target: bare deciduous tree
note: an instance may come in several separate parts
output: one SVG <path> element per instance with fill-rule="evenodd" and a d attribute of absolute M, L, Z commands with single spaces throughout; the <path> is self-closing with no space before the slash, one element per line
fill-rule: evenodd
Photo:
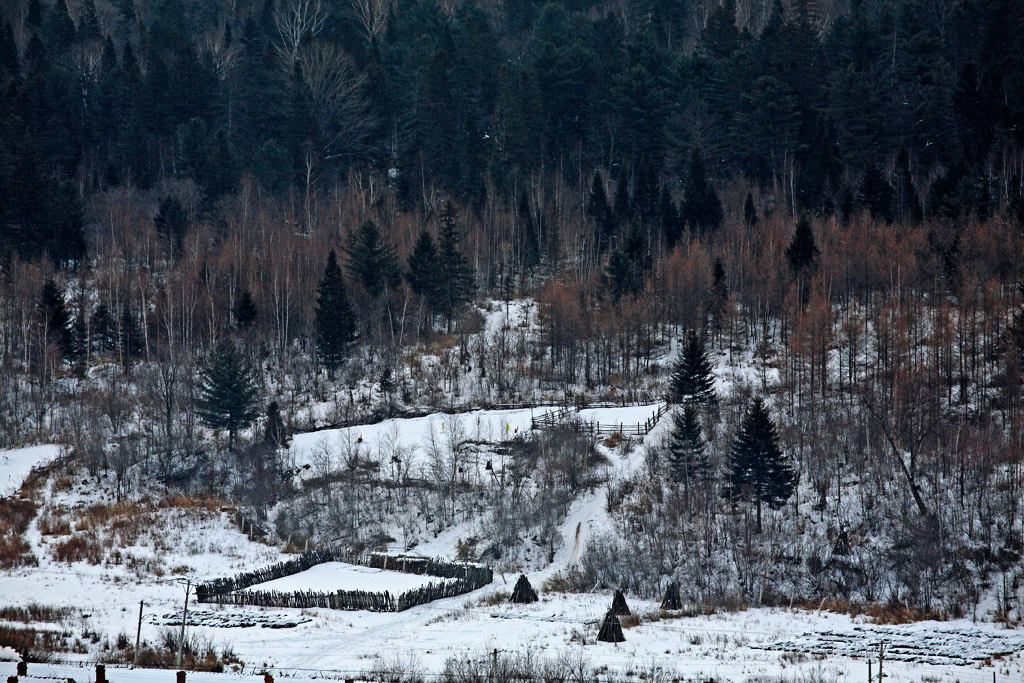
<path fill-rule="evenodd" d="M 289 0 L 280 5 L 275 11 L 274 18 L 278 36 L 277 49 L 285 69 L 290 74 L 299 58 L 300 51 L 305 42 L 316 37 L 323 29 L 327 16 L 319 0 Z"/>
<path fill-rule="evenodd" d="M 373 39 L 386 29 L 391 4 L 389 0 L 352 0 L 353 11 L 368 40 Z"/>

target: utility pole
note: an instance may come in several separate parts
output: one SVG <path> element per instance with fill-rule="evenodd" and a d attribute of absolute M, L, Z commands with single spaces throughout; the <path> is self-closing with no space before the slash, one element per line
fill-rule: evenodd
<path fill-rule="evenodd" d="M 139 613 L 137 629 L 137 633 L 134 654 L 132 668 L 136 667 L 138 661 L 140 649 L 140 643 L 141 629 L 143 614 L 144 601 L 140 600 L 139 607 Z"/>
<path fill-rule="evenodd" d="M 190 592 L 191 582 L 187 577 L 185 580 L 186 589 L 183 613 L 181 626 L 179 643 L 177 657 L 177 665 L 178 669 L 181 669 L 183 656 L 183 650 L 185 634 L 185 629 L 187 621 L 187 617 L 188 601 Z"/>

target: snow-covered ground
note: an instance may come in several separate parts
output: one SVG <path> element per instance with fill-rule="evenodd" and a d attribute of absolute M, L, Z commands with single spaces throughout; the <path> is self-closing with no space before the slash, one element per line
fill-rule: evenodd
<path fill-rule="evenodd" d="M 30 447 L 0 451 L 0 497 L 6 497 L 17 493 L 25 479 L 33 468 L 42 466 L 52 461 L 60 455 L 62 449 L 59 445 L 45 444 Z"/>
<path fill-rule="evenodd" d="M 479 410 L 452 415 L 440 413 L 414 418 L 393 418 L 375 424 L 302 433 L 294 436 L 292 447 L 296 465 L 301 466 L 309 464 L 330 471 L 340 466 L 346 456 L 356 454 L 386 461 L 395 456 L 412 459 L 414 469 L 423 465 L 432 437 L 441 448 L 456 430 L 461 436 L 460 440 L 487 441 L 492 442 L 511 438 L 530 430 L 532 416 L 544 414 L 553 408 L 507 410 Z"/>
<path fill-rule="evenodd" d="M 455 435 L 456 440 L 480 443 L 494 443 L 514 438 L 530 431 L 533 418 L 557 410 L 558 406 L 497 410 L 477 410 L 455 414 L 437 413 L 417 418 L 392 418 L 373 424 L 295 434 L 291 447 L 295 466 L 302 467 L 309 464 L 316 473 L 326 473 L 338 469 L 346 459 L 357 455 L 387 464 L 394 458 L 408 461 L 409 471 L 418 475 L 427 464 L 427 455 L 433 443 L 443 450 Z M 653 417 L 661 404 L 635 406 L 587 408 L 574 413 L 581 420 L 608 426 L 622 425 L 627 429 L 643 423 Z"/>
<path fill-rule="evenodd" d="M 411 574 L 356 565 L 340 562 L 327 562 L 293 575 L 284 577 L 243 589 L 245 592 L 260 591 L 275 591 L 286 592 L 305 591 L 332 592 L 340 590 L 378 592 L 386 591 L 395 594 L 421 587 L 429 583 L 442 583 L 447 580 L 437 577 Z"/>
<path fill-rule="evenodd" d="M 529 652 L 538 658 L 578 657 L 592 666 L 623 672 L 658 669 L 691 679 L 744 681 L 767 676 L 796 676 L 819 672 L 829 679 L 859 681 L 867 676 L 867 662 L 877 656 L 877 642 L 884 640 L 891 656 L 884 664 L 889 682 L 936 682 L 989 683 L 995 671 L 998 680 L 1021 681 L 1022 665 L 1020 654 L 985 660 L 1017 635 L 990 625 L 974 625 L 967 622 L 927 622 L 895 627 L 875 627 L 839 614 L 763 609 L 728 614 L 650 621 L 625 630 L 624 644 L 597 643 L 598 621 L 612 601 L 610 594 L 546 595 L 535 605 L 481 604 L 480 596 L 498 589 L 510 590 L 514 577 L 507 576 L 508 584 L 482 590 L 480 594 L 440 601 L 399 613 L 335 612 L 328 610 L 270 610 L 311 619 L 292 628 L 220 628 L 191 625 L 190 632 L 218 643 L 230 642 L 250 673 L 266 668 L 281 675 L 303 678 L 342 677 L 378 669 L 396 661 L 409 662 L 426 671 L 438 671 L 448 659 L 484 656 L 495 649 L 504 654 Z M 855 631 L 875 645 L 856 652 L 778 647 L 800 634 L 805 639 Z M 944 665 L 927 656 L 907 661 L 894 657 L 899 651 L 939 642 L 960 649 Z M 123 683 L 170 683 L 173 672 L 147 675 L 118 671 L 110 678 Z M 657 603 L 626 598 L 636 614 L 655 614 Z M 135 615 L 130 609 L 122 619 L 126 633 Z M 0 675 L 13 675 L 13 664 L 0 664 Z M 155 625 L 144 622 L 143 638 L 152 637 Z M 45 673 L 82 680 L 84 672 L 65 674 Z M 226 613 L 244 608 L 223 608 Z"/>

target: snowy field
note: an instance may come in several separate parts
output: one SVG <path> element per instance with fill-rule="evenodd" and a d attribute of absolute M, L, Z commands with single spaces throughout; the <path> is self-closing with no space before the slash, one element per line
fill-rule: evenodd
<path fill-rule="evenodd" d="M 885 642 L 893 655 L 909 646 L 940 640 L 959 649 L 957 663 L 887 658 L 885 668 L 890 683 L 989 683 L 995 671 L 998 681 L 1021 681 L 1021 655 L 1007 655 L 988 664 L 981 660 L 990 644 L 1004 645 L 1008 634 L 993 625 L 925 622 L 899 627 L 875 627 L 843 616 L 826 613 L 762 609 L 703 617 L 660 620 L 625 629 L 626 643 L 596 643 L 597 621 L 612 601 L 609 594 L 575 595 L 542 595 L 542 601 L 533 605 L 481 604 L 478 596 L 455 598 L 397 613 L 335 612 L 328 610 L 267 610 L 309 620 L 292 628 L 222 628 L 190 625 L 190 632 L 218 643 L 231 643 L 250 675 L 265 667 L 280 675 L 300 678 L 343 677 L 386 667 L 395 663 L 412 664 L 425 671 L 438 671 L 450 657 L 481 657 L 495 649 L 506 654 L 529 652 L 538 658 L 555 659 L 567 656 L 618 672 L 662 671 L 665 677 L 745 681 L 771 676 L 823 675 L 826 680 L 863 681 L 867 674 L 868 652 L 820 652 L 794 644 L 793 649 L 774 649 L 774 645 L 791 638 L 792 633 L 825 635 L 856 631 Z M 110 678 L 121 683 L 171 683 L 173 672 L 138 674 L 112 670 Z M 657 603 L 626 598 L 634 613 L 656 612 Z M 80 680 L 89 673 L 78 668 L 77 673 L 45 673 Z M 13 675 L 14 664 L 0 664 L 0 676 Z M 146 622 L 143 637 L 151 637 L 154 626 Z M 215 676 L 210 681 L 241 677 Z M 125 617 L 126 629 L 134 615 Z"/>
<path fill-rule="evenodd" d="M 479 443 L 494 443 L 514 438 L 530 431 L 533 418 L 558 410 L 558 406 L 527 409 L 493 410 L 477 410 L 455 414 L 437 413 L 417 418 L 394 418 L 373 424 L 303 433 L 294 435 L 292 450 L 295 466 L 309 465 L 319 474 L 337 470 L 345 460 L 355 455 L 388 464 L 395 458 L 409 461 L 410 472 L 418 474 L 427 464 L 431 443 L 443 450 L 450 443 L 453 433 L 458 440 Z M 608 426 L 623 424 L 627 428 L 642 424 L 656 413 L 660 404 L 636 406 L 589 408 L 574 413 L 579 419 Z"/>
<path fill-rule="evenodd" d="M 265 591 L 293 592 L 300 591 L 333 592 L 340 590 L 376 592 L 387 591 L 394 595 L 421 587 L 430 583 L 442 583 L 447 580 L 439 577 L 412 574 L 379 569 L 340 562 L 327 562 L 313 567 L 308 570 L 243 589 L 242 592 Z"/>
<path fill-rule="evenodd" d="M 10 450 L 0 451 L 0 497 L 12 496 L 17 492 L 32 469 L 47 464 L 59 456 L 61 452 L 61 446 L 48 444 Z"/>

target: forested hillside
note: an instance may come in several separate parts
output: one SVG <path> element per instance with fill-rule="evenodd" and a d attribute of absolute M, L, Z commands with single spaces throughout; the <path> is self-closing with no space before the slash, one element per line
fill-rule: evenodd
<path fill-rule="evenodd" d="M 582 494 L 605 489 L 610 528 L 590 539 L 556 580 L 565 589 L 621 585 L 654 596 L 667 575 L 680 579 L 685 598 L 732 605 L 834 599 L 911 606 L 925 614 L 964 615 L 979 606 L 1006 620 L 1020 619 L 1024 409 L 1024 14 L 1013 0 L 563 0 L 6 0 L 0 17 L 0 447 L 61 442 L 90 474 L 109 478 L 119 498 L 161 491 L 215 492 L 230 497 L 275 534 L 367 547 L 469 524 L 477 535 L 460 553 L 513 567 L 554 561 L 556 532 Z M 666 398 L 670 411 L 655 432 L 593 440 L 570 428 L 511 437 L 501 447 L 512 483 L 498 477 L 498 456 L 473 480 L 465 455 L 478 436 L 462 433 L 430 443 L 431 467 L 412 471 L 402 453 L 329 452 L 302 482 L 288 441 L 294 432 L 443 410 L 604 402 L 654 404 Z"/>

